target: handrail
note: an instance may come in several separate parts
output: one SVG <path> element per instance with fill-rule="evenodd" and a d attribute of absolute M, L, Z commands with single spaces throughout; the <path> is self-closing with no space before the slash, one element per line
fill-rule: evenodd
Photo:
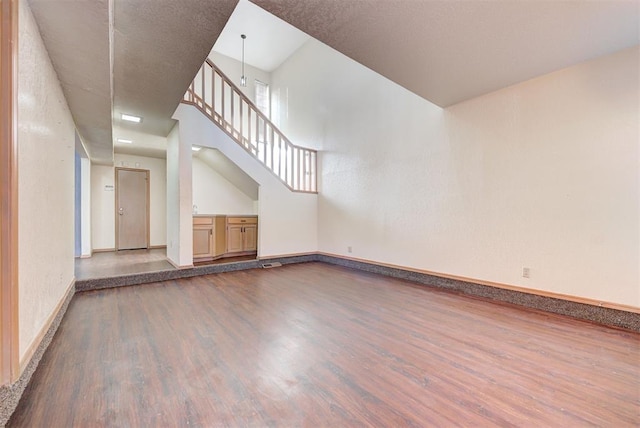
<path fill-rule="evenodd" d="M 184 96 L 182 102 L 196 107 L 216 124 L 237 143 L 261 163 L 291 190 L 296 192 L 317 193 L 317 151 L 293 144 L 223 72 L 210 60 L 206 59 Z"/>

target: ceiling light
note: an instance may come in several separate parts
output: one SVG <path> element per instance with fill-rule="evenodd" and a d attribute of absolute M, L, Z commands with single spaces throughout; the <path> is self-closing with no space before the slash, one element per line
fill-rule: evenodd
<path fill-rule="evenodd" d="M 192 146 L 192 150 L 195 152 L 197 152 L 201 150 L 201 147 Z"/>
<path fill-rule="evenodd" d="M 122 120 L 129 121 L 137 123 L 140 123 L 142 119 L 141 117 L 131 115 L 122 113 L 121 116 Z"/>
<path fill-rule="evenodd" d="M 132 140 L 119 138 L 117 140 L 118 143 L 127 144 L 132 144 Z"/>
<path fill-rule="evenodd" d="M 241 35 L 242 41 L 242 74 L 240 83 L 242 87 L 246 87 L 245 65 L 245 58 L 244 60 L 245 54 L 245 42 L 246 36 L 247 35 L 243 34 Z"/>

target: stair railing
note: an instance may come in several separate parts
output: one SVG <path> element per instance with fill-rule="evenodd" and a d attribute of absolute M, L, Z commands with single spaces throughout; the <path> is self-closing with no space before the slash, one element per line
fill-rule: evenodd
<path fill-rule="evenodd" d="M 207 59 L 192 82 L 184 96 L 182 103 L 193 105 L 218 125 L 221 129 L 283 182 L 291 190 L 297 192 L 317 193 L 317 151 L 294 145 L 217 66 Z"/>

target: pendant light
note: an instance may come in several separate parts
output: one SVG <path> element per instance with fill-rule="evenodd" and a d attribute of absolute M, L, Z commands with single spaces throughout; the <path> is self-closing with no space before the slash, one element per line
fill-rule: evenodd
<path fill-rule="evenodd" d="M 246 36 L 247 35 L 243 34 L 241 35 L 242 41 L 242 74 L 240 83 L 242 87 L 246 87 L 245 65 L 245 42 Z"/>

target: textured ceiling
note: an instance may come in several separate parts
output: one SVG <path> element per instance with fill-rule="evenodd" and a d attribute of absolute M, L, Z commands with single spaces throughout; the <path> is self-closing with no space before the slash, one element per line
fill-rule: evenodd
<path fill-rule="evenodd" d="M 114 7 L 114 125 L 156 135 L 166 136 L 174 124 L 171 118 L 189 84 L 204 61 L 236 5 L 237 0 L 114 0 Z M 143 116 L 143 123 L 135 125 L 120 120 L 120 112 Z"/>
<path fill-rule="evenodd" d="M 251 0 L 256 4 L 337 50 L 428 100 L 443 107 L 593 58 L 639 44 L 640 1 L 501 1 L 356 0 Z M 224 28 L 238 0 L 28 0 L 31 7 L 79 132 L 86 144 L 89 157 L 96 163 L 113 163 L 113 136 L 127 138 L 127 132 L 165 136 L 173 125 L 172 115 L 184 92 Z M 262 58 L 274 57 L 285 42 L 274 41 L 271 46 L 261 44 L 275 19 L 259 12 L 266 20 L 260 29 L 260 22 L 235 23 L 236 31 L 246 31 L 252 46 L 260 47 Z M 119 117 L 122 112 L 143 116 L 143 122 L 138 125 L 123 123 Z M 160 156 L 159 148 L 153 146 L 151 155 Z M 258 67 L 269 69 L 275 65 L 264 64 Z"/>
<path fill-rule="evenodd" d="M 250 0 L 256 4 L 351 58 L 439 106 L 444 107 L 593 58 L 639 44 L 640 1 L 511 1 L 343 0 Z"/>
<path fill-rule="evenodd" d="M 30 0 L 30 5 L 45 45 L 62 86 L 63 91 L 79 133 L 84 141 L 90 158 L 96 163 L 111 163 L 113 156 L 111 118 L 111 68 L 109 50 L 109 21 L 108 0 L 80 0 L 68 1 Z"/>
<path fill-rule="evenodd" d="M 283 63 L 286 59 L 309 39 L 307 35 L 294 27 L 257 6 L 247 0 L 240 0 L 220 36 L 213 47 L 214 51 L 237 60 L 241 62 L 242 44 L 240 35 L 244 33 L 247 37 L 245 43 L 245 63 L 265 71 L 271 72 Z"/>

